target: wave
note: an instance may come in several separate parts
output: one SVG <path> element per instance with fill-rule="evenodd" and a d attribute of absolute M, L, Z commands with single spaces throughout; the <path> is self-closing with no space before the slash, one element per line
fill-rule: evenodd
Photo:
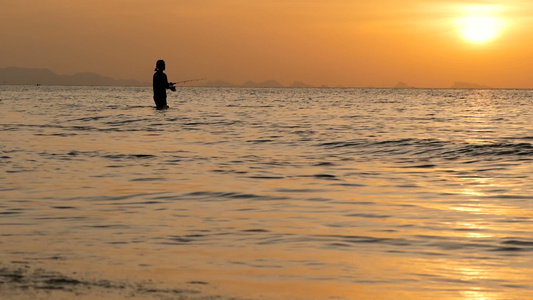
<path fill-rule="evenodd" d="M 519 142 L 515 143 L 511 142 L 488 143 L 484 144 L 465 141 L 456 142 L 452 141 L 446 141 L 435 139 L 427 139 L 407 138 L 403 139 L 377 141 L 360 139 L 359 140 L 330 142 L 318 144 L 318 146 L 333 150 L 351 150 L 361 155 L 368 154 L 379 156 L 389 155 L 390 156 L 403 156 L 407 155 L 413 158 L 436 159 L 441 159 L 454 160 L 467 157 L 486 158 L 502 158 L 507 157 L 515 159 L 519 158 L 525 160 L 533 159 L 533 144 L 526 142 Z"/>

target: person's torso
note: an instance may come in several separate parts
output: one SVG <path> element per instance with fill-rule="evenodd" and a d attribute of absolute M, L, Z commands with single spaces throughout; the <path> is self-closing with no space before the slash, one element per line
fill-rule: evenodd
<path fill-rule="evenodd" d="M 166 90 L 168 86 L 168 84 L 167 75 L 164 73 L 159 71 L 155 73 L 154 72 L 153 81 L 153 90 L 155 94 L 166 94 Z"/>

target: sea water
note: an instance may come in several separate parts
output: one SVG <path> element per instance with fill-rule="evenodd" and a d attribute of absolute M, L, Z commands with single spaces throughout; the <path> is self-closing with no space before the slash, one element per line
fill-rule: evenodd
<path fill-rule="evenodd" d="M 0 294 L 9 299 L 174 299 L 206 299 L 210 297 L 250 299 L 533 299 L 533 90 L 348 89 L 282 89 L 182 88 L 169 95 L 170 110 L 155 110 L 150 88 L 92 87 L 1 86 L 0 99 Z"/>

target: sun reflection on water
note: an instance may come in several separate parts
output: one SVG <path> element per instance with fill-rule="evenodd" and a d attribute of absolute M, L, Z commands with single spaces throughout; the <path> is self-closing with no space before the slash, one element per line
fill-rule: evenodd
<path fill-rule="evenodd" d="M 461 292 L 462 298 L 462 299 L 469 300 L 493 300 L 504 299 L 506 298 L 498 297 L 497 294 L 484 292 L 482 291 L 477 291 L 473 290 L 471 291 L 465 291 Z"/>

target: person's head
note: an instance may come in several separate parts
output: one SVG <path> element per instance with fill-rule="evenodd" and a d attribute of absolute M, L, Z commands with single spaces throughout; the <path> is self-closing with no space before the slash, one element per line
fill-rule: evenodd
<path fill-rule="evenodd" d="M 165 69 L 165 61 L 163 60 L 159 60 L 156 62 L 156 66 L 155 71 L 159 71 L 157 70 L 164 71 Z"/>

